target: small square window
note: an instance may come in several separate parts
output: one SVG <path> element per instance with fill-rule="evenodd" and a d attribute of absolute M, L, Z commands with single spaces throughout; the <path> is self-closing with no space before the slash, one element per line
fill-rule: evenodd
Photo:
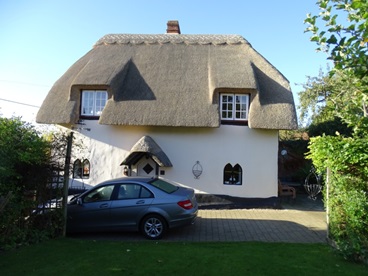
<path fill-rule="evenodd" d="M 221 119 L 224 120 L 233 120 L 246 121 L 248 118 L 249 94 L 221 94 L 220 98 L 221 104 L 220 103 L 221 109 Z"/>
<path fill-rule="evenodd" d="M 83 116 L 85 116 L 96 117 L 101 115 L 102 111 L 106 104 L 108 96 L 107 91 L 101 90 L 83 90 L 82 93 L 81 114 Z"/>

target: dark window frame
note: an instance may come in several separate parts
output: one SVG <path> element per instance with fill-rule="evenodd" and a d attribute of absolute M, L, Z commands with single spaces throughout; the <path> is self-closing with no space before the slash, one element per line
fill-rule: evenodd
<path fill-rule="evenodd" d="M 243 181 L 242 179 L 243 177 L 243 171 L 242 167 L 238 164 L 237 164 L 234 166 L 233 166 L 229 163 L 227 163 L 224 168 L 223 173 L 223 184 L 226 185 L 242 185 Z"/>

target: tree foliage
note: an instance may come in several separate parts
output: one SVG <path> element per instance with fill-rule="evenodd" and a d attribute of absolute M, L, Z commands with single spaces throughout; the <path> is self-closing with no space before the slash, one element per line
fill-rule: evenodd
<path fill-rule="evenodd" d="M 334 66 L 329 75 L 324 75 L 314 79 L 307 85 L 302 97 L 304 110 L 314 104 L 319 98 L 325 102 L 312 112 L 314 119 L 327 118 L 331 115 L 337 117 L 352 130 L 351 137 L 335 134 L 325 135 L 312 138 L 309 146 L 310 152 L 308 158 L 312 159 L 314 164 L 320 172 L 330 169 L 332 173 L 329 179 L 328 205 L 330 222 L 329 226 L 330 237 L 335 243 L 340 251 L 348 258 L 361 261 L 368 260 L 368 154 L 367 146 L 368 118 L 367 98 L 368 94 L 368 58 L 367 54 L 368 42 L 368 0 L 320 0 L 316 2 L 321 12 L 317 15 L 308 15 L 305 21 L 309 26 L 306 31 L 312 34 L 311 41 L 317 43 L 317 50 L 326 52 L 329 59 L 333 61 Z M 324 27 L 319 25 L 324 23 Z"/>
<path fill-rule="evenodd" d="M 345 122 L 357 131 L 368 131 L 368 73 L 368 0 L 319 0 L 317 3 L 321 12 L 317 15 L 308 14 L 305 21 L 309 26 L 306 31 L 312 33 L 311 41 L 317 44 L 317 50 L 327 52 L 328 58 L 333 62 L 334 67 L 331 71 L 331 76 L 336 75 L 336 77 L 330 79 L 336 82 L 334 86 L 338 88 L 337 93 L 333 93 L 329 100 L 336 108 L 336 113 Z M 328 90 L 328 85 L 324 87 Z"/>
<path fill-rule="evenodd" d="M 45 139 L 31 124 L 24 122 L 19 118 L 13 118 L 9 119 L 0 117 L 0 226 L 0 250 L 4 248 L 11 247 L 26 243 L 35 242 L 44 238 L 57 235 L 62 222 L 60 213 L 56 212 L 51 213 L 44 216 L 32 216 L 32 212 L 40 202 L 44 202 L 49 199 L 50 195 L 48 185 L 52 170 L 52 166 L 56 164 L 54 160 L 60 160 L 60 152 L 55 145 L 58 144 L 55 139 Z"/>
<path fill-rule="evenodd" d="M 334 62 L 335 70 L 351 70 L 354 76 L 360 79 L 366 78 L 366 73 L 368 70 L 368 59 L 367 55 L 368 39 L 368 2 L 365 0 L 319 0 L 317 3 L 321 12 L 317 15 L 308 14 L 305 22 L 309 24 L 307 31 L 312 33 L 311 41 L 316 42 L 318 46 L 317 50 L 327 52 L 330 59 Z"/>
<path fill-rule="evenodd" d="M 324 73 L 321 70 L 318 77 L 308 77 L 307 82 L 303 86 L 304 90 L 299 92 L 300 104 L 299 108 L 300 112 L 300 116 L 303 121 L 309 118 L 314 125 L 331 121 L 336 121 L 336 117 L 340 118 L 341 122 L 357 132 L 366 132 L 368 129 L 368 120 L 366 112 L 366 94 L 365 90 L 367 87 L 362 85 L 360 81 L 349 73 L 342 71 L 335 71 L 334 74 Z"/>
<path fill-rule="evenodd" d="M 322 136 L 311 138 L 309 158 L 313 160 L 313 164 L 317 167 L 320 173 L 326 172 L 327 168 L 331 169 L 330 182 L 327 201 L 329 210 L 329 227 L 330 237 L 336 244 L 341 253 L 347 258 L 356 261 L 367 261 L 368 257 L 368 147 L 367 149 L 368 138 L 345 137 L 339 135 L 335 136 Z"/>
<path fill-rule="evenodd" d="M 18 118 L 9 119 L 5 118 L 0 118 L 0 186 L 0 193 L 10 186 L 14 189 L 31 190 L 35 189 L 35 185 L 43 176 L 40 174 L 38 169 L 44 167 L 48 162 L 48 154 L 49 150 L 48 143 L 40 137 L 39 133 L 35 130 L 33 126 L 28 123 L 23 122 Z"/>

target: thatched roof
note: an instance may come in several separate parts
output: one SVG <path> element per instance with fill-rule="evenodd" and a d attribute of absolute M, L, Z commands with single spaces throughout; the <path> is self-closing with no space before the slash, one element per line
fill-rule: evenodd
<path fill-rule="evenodd" d="M 123 161 L 120 165 L 130 165 L 134 164 L 141 159 L 142 156 L 146 155 L 150 157 L 161 167 L 172 167 L 172 164 L 167 156 L 153 139 L 149 136 L 143 136 L 132 148 L 129 154 Z"/>
<path fill-rule="evenodd" d="M 265 59 L 251 47 L 245 39 L 237 35 L 184 35 L 178 34 L 142 35 L 118 34 L 104 36 L 94 45 L 93 49 L 71 66 L 66 72 L 54 85 L 47 96 L 37 116 L 37 122 L 42 123 L 72 124 L 78 121 L 80 110 L 80 90 L 85 89 L 107 89 L 109 99 L 99 119 L 99 124 L 116 125 L 206 127 L 220 127 L 219 100 L 219 93 L 225 91 L 251 93 L 251 102 L 249 112 L 249 127 L 269 129 L 293 129 L 297 127 L 295 108 L 292 94 L 287 79 Z"/>

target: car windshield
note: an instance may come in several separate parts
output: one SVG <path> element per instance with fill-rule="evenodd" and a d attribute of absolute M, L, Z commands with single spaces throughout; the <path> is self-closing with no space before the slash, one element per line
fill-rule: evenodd
<path fill-rule="evenodd" d="M 152 181 L 151 180 L 150 184 L 155 187 L 165 192 L 170 194 L 174 192 L 180 188 L 177 186 L 160 179 L 156 179 Z"/>

